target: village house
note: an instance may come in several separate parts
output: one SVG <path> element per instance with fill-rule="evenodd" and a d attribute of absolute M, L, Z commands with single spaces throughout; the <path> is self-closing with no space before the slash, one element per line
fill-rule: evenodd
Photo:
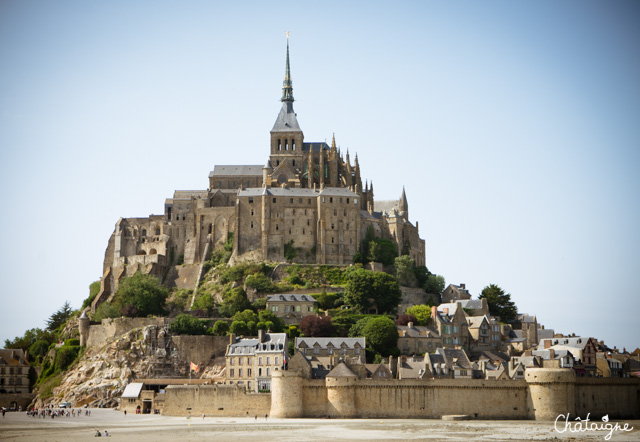
<path fill-rule="evenodd" d="M 283 369 L 287 362 L 287 335 L 283 333 L 266 333 L 262 330 L 258 330 L 258 338 L 236 338 L 233 333 L 230 337 L 230 343 L 227 349 L 225 383 L 245 385 L 248 391 L 270 391 L 272 372 L 276 369 Z"/>
<path fill-rule="evenodd" d="M 495 350 L 499 350 L 501 347 L 501 339 L 500 324 L 497 318 L 487 315 L 482 316 L 471 316 L 467 317 L 468 329 L 470 337 L 470 342 L 469 347 L 472 351 Z"/>
<path fill-rule="evenodd" d="M 442 303 L 450 303 L 454 302 L 458 300 L 471 300 L 471 295 L 467 289 L 465 284 L 461 283 L 460 285 L 449 284 L 442 293 Z"/>
<path fill-rule="evenodd" d="M 456 348 L 469 349 L 469 335 L 468 326 L 465 313 L 458 303 L 442 304 L 438 307 L 433 306 L 431 312 L 431 319 L 438 333 L 442 338 L 444 348 Z"/>
<path fill-rule="evenodd" d="M 29 373 L 30 365 L 28 361 L 28 353 L 20 349 L 0 349 L 0 394 L 7 393 L 30 393 Z"/>
<path fill-rule="evenodd" d="M 443 343 L 442 338 L 435 328 L 424 326 L 416 326 L 413 322 L 409 322 L 406 326 L 396 326 L 398 331 L 398 339 L 397 346 L 404 355 L 417 354 L 432 353 L 438 348 L 443 348 Z"/>
<path fill-rule="evenodd" d="M 341 362 L 346 362 L 349 366 L 358 365 L 362 365 L 366 363 L 365 344 L 365 337 L 350 338 L 334 337 L 329 338 L 323 337 L 297 337 L 295 343 L 296 354 L 301 353 L 308 360 L 312 370 L 312 378 L 319 379 L 323 378 L 335 367 Z"/>
<path fill-rule="evenodd" d="M 568 350 L 579 364 L 574 363 L 574 370 L 578 376 L 596 376 L 596 367 L 597 341 L 593 338 L 588 338 L 577 336 L 568 336 L 564 337 L 557 337 L 549 339 L 542 339 L 538 345 L 537 351 L 552 349 L 556 353 L 561 350 Z"/>
<path fill-rule="evenodd" d="M 429 354 L 425 355 L 426 368 L 430 371 L 434 378 L 473 379 L 473 367 L 464 349 L 440 348 L 433 354 Z"/>
<path fill-rule="evenodd" d="M 267 297 L 266 305 L 266 309 L 272 312 L 277 316 L 283 319 L 287 325 L 295 324 L 299 324 L 302 318 L 306 316 L 315 314 L 315 309 L 317 305 L 317 301 L 310 295 L 300 294 L 275 294 Z"/>

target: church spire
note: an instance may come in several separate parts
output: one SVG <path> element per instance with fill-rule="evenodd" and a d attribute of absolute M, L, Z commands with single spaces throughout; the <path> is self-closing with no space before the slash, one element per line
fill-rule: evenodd
<path fill-rule="evenodd" d="M 294 98 L 292 93 L 293 87 L 292 89 L 292 84 L 290 71 L 289 50 L 289 32 L 287 32 L 287 44 L 286 67 L 284 80 L 283 82 L 282 95 L 281 102 L 293 102 Z"/>

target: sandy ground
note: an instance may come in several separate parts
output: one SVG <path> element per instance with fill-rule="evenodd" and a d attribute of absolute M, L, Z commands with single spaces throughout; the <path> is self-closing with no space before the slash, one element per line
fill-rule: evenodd
<path fill-rule="evenodd" d="M 455 421 L 400 419 L 379 420 L 375 419 L 302 419 L 246 418 L 172 417 L 156 415 L 127 415 L 111 409 L 93 409 L 91 416 L 55 418 L 33 418 L 17 412 L 7 413 L 4 419 L 0 419 L 0 441 L 61 441 L 94 440 L 95 429 L 108 430 L 112 440 L 131 441 L 230 441 L 314 441 L 337 440 L 496 440 L 603 440 L 607 432 L 559 433 L 555 431 L 553 422 L 517 421 Z M 640 421 L 628 421 L 634 432 L 616 432 L 610 440 L 623 441 L 640 441 Z"/>

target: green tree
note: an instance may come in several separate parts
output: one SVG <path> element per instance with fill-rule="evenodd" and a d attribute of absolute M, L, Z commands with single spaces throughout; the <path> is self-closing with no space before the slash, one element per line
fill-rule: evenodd
<path fill-rule="evenodd" d="M 112 318 L 121 316 L 120 309 L 114 304 L 110 302 L 104 302 L 99 304 L 97 308 L 95 313 L 92 318 L 93 321 L 99 322 L 103 319 L 108 318 Z"/>
<path fill-rule="evenodd" d="M 271 279 L 262 273 L 254 273 L 256 274 L 248 275 L 245 279 L 245 286 L 256 289 L 259 293 L 267 293 L 275 291 L 275 287 Z"/>
<path fill-rule="evenodd" d="M 360 319 L 352 325 L 350 329 L 349 328 L 348 336 L 351 337 L 360 337 L 364 336 L 363 334 L 363 330 L 364 328 L 370 320 L 371 320 L 376 316 L 364 316 L 366 317 Z"/>
<path fill-rule="evenodd" d="M 46 322 L 47 326 L 47 330 L 51 331 L 55 331 L 61 326 L 65 324 L 70 317 L 72 313 L 72 309 L 68 301 L 65 301 L 62 307 L 52 314 Z"/>
<path fill-rule="evenodd" d="M 25 351 L 29 351 L 30 347 L 36 342 L 40 340 L 45 340 L 50 344 L 57 341 L 57 334 L 47 330 L 42 330 L 38 328 L 33 328 L 26 331 L 23 336 L 16 337 L 12 340 L 5 339 L 4 349 L 21 349 Z"/>
<path fill-rule="evenodd" d="M 233 321 L 230 327 L 230 332 L 239 336 L 241 335 L 244 336 L 248 336 L 250 332 L 249 328 L 245 322 L 243 321 Z"/>
<path fill-rule="evenodd" d="M 375 272 L 373 275 L 373 295 L 377 305 L 379 313 L 386 313 L 394 311 L 397 307 L 401 300 L 401 292 L 397 280 L 392 276 L 383 272 Z"/>
<path fill-rule="evenodd" d="M 415 325 L 420 325 L 425 326 L 427 325 L 431 316 L 431 308 L 426 305 L 415 305 L 408 308 L 406 312 L 407 315 L 412 315 L 416 318 L 417 324 Z"/>
<path fill-rule="evenodd" d="M 381 238 L 375 238 L 369 245 L 369 252 L 368 257 L 370 261 L 380 262 L 385 265 L 392 265 L 396 257 L 398 256 L 396 244 L 392 240 Z"/>
<path fill-rule="evenodd" d="M 517 308 L 515 304 L 511 299 L 511 294 L 507 294 L 498 286 L 494 284 L 491 284 L 483 289 L 479 297 L 481 299 L 486 298 L 490 314 L 494 316 L 499 316 L 502 322 L 508 323 L 516 319 L 517 315 Z"/>
<path fill-rule="evenodd" d="M 182 335 L 202 335 L 206 334 L 207 327 L 203 321 L 189 314 L 179 314 L 171 324 L 170 327 L 170 331 L 175 334 Z"/>
<path fill-rule="evenodd" d="M 283 319 L 277 316 L 272 312 L 268 310 L 263 310 L 258 313 L 259 317 L 259 322 L 265 323 L 266 329 L 270 330 L 274 333 L 282 333 L 285 328 L 285 324 Z"/>
<path fill-rule="evenodd" d="M 403 255 L 396 258 L 394 264 L 395 272 L 395 276 L 397 280 L 399 285 L 409 287 L 416 287 L 418 282 L 416 277 L 415 270 L 415 262 L 409 255 Z"/>
<path fill-rule="evenodd" d="M 425 283 L 424 288 L 427 293 L 437 294 L 441 294 L 445 287 L 445 280 L 443 276 L 439 275 L 429 274 Z"/>
<path fill-rule="evenodd" d="M 417 287 L 424 287 L 427 281 L 428 276 L 431 275 L 431 274 L 426 266 L 417 266 L 413 268 L 417 283 Z"/>
<path fill-rule="evenodd" d="M 214 324 L 212 328 L 212 331 L 215 336 L 224 336 L 228 333 L 230 328 L 228 323 L 227 322 L 222 320 L 217 320 Z"/>
<path fill-rule="evenodd" d="M 394 321 L 387 317 L 374 317 L 366 323 L 362 329 L 362 334 L 365 338 L 366 345 L 373 348 L 377 352 L 384 356 L 397 353 L 397 348 L 398 332 Z"/>
<path fill-rule="evenodd" d="M 133 276 L 126 278 L 120 283 L 115 296 L 116 303 L 123 309 L 129 306 L 135 307 L 135 311 L 136 316 L 144 317 L 150 315 L 162 315 L 166 314 L 165 304 L 169 293 L 168 289 L 160 284 L 156 277 L 148 274 L 144 274 L 140 272 L 136 272 Z"/>
<path fill-rule="evenodd" d="M 227 298 L 220 307 L 219 310 L 220 314 L 225 317 L 231 317 L 237 313 L 251 308 L 251 304 L 245 292 L 241 287 L 237 287 L 231 290 L 231 294 Z"/>
<path fill-rule="evenodd" d="M 49 347 L 52 344 L 46 340 L 40 339 L 33 343 L 29 348 L 29 354 L 30 358 L 39 361 L 47 354 Z"/>
<path fill-rule="evenodd" d="M 251 310 L 249 309 L 245 309 L 244 311 L 235 313 L 232 318 L 232 321 L 243 321 L 248 324 L 250 322 L 257 322 L 258 320 L 258 315 Z"/>

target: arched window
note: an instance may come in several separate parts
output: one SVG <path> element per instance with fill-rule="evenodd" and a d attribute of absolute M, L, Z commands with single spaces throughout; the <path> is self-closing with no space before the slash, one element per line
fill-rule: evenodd
<path fill-rule="evenodd" d="M 293 140 L 291 141 L 292 149 L 293 150 L 295 151 L 295 140 Z"/>
<path fill-rule="evenodd" d="M 278 139 L 278 149 L 279 151 L 282 150 L 281 139 Z"/>
<path fill-rule="evenodd" d="M 142 232 L 142 236 L 145 237 L 147 236 L 147 232 L 146 229 L 143 229 Z"/>

